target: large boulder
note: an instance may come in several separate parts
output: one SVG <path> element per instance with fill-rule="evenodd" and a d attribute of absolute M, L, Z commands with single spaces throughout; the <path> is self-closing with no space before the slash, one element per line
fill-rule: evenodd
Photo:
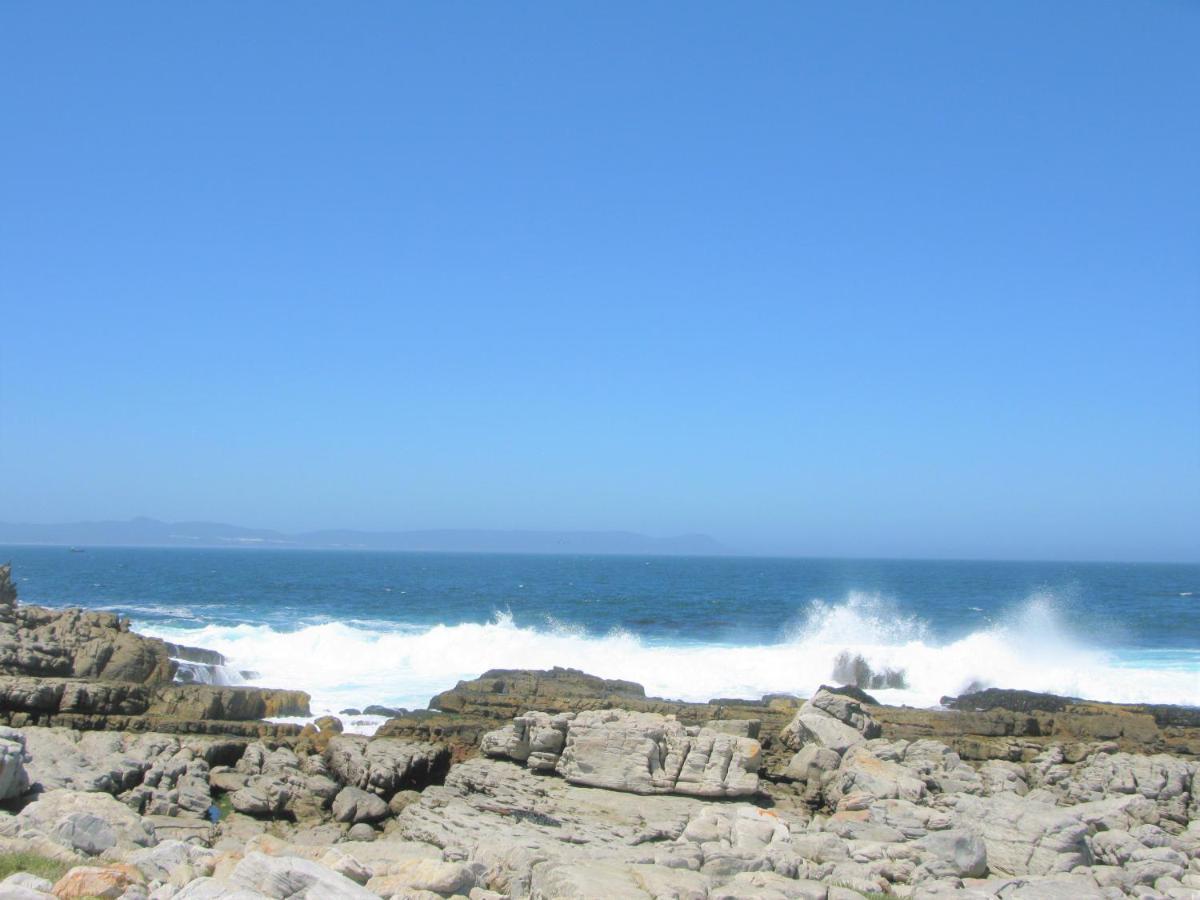
<path fill-rule="evenodd" d="M 227 791 L 231 805 L 239 812 L 256 817 L 275 817 L 285 813 L 298 819 L 312 819 L 321 817 L 338 790 L 337 784 L 329 777 L 322 758 L 315 756 L 300 757 L 286 746 L 272 750 L 257 741 L 250 745 L 232 770 L 225 769 L 209 774 L 210 782 L 216 789 Z"/>
<path fill-rule="evenodd" d="M 733 797 L 753 795 L 757 790 L 761 753 L 758 741 L 697 726 L 687 726 L 660 714 L 607 709 L 553 717 L 540 712 L 516 718 L 512 725 L 484 737 L 483 748 L 487 755 L 504 756 L 528 763 L 532 769 L 555 770 L 570 783 L 642 794 L 675 793 L 705 797 Z"/>
<path fill-rule="evenodd" d="M 53 886 L 52 893 L 57 900 L 106 900 L 128 896 L 127 892 L 131 887 L 143 885 L 144 880 L 141 874 L 136 868 L 126 865 L 110 865 L 108 866 L 78 866 L 71 869 Z"/>
<path fill-rule="evenodd" d="M 930 833 L 916 842 L 916 846 L 925 854 L 924 863 L 927 872 L 935 877 L 966 878 L 983 878 L 988 870 L 987 846 L 984 840 L 972 832 L 960 829 L 949 829 Z"/>
<path fill-rule="evenodd" d="M 425 858 L 409 858 L 388 865 L 386 874 L 377 875 L 366 882 L 367 889 L 385 898 L 410 896 L 415 892 L 427 891 L 440 896 L 457 896 L 466 895 L 476 886 L 476 874 L 470 867 L 461 863 Z"/>
<path fill-rule="evenodd" d="M 348 786 L 341 789 L 333 800 L 332 811 L 335 821 L 354 824 L 375 822 L 387 817 L 389 813 L 388 804 L 378 795 L 352 786 Z"/>
<path fill-rule="evenodd" d="M 30 783 L 26 768 L 29 758 L 26 752 L 26 738 L 20 731 L 0 726 L 0 801 L 15 798 L 27 792 Z"/>
<path fill-rule="evenodd" d="M 156 841 L 154 828 L 126 805 L 104 793 L 57 790 L 47 792 L 21 810 L 16 819 L 23 836 L 28 831 L 39 832 L 61 845 L 93 857 L 113 848 L 130 849 L 153 845 Z"/>
<path fill-rule="evenodd" d="M 926 786 L 923 780 L 912 770 L 895 761 L 881 758 L 865 746 L 856 746 L 845 753 L 837 770 L 830 780 L 826 790 L 827 800 L 839 809 L 865 809 L 876 801 L 887 799 L 918 800 L 926 794 Z"/>
<path fill-rule="evenodd" d="M 582 712 L 571 722 L 556 770 L 570 783 L 644 793 L 676 793 L 705 797 L 751 796 L 757 791 L 761 752 L 759 741 L 715 732 L 700 727 L 686 727 L 675 720 L 652 713 L 633 713 L 616 710 Z"/>
<path fill-rule="evenodd" d="M 291 856 L 275 857 L 259 852 L 250 852 L 233 869 L 228 879 L 229 887 L 256 891 L 267 897 L 294 900 L 377 900 L 378 896 L 350 879 L 316 862 Z"/>
<path fill-rule="evenodd" d="M 450 761 L 449 750 L 436 744 L 413 743 L 390 738 L 371 739 L 353 735 L 337 735 L 330 740 L 325 751 L 325 760 L 331 773 L 341 783 L 372 792 L 386 801 L 401 790 L 422 788 L 440 779 L 449 767 Z"/>
<path fill-rule="evenodd" d="M 555 715 L 534 711 L 514 718 L 512 724 L 484 735 L 480 744 L 480 750 L 484 755 L 505 758 L 524 763 L 533 770 L 553 770 L 562 752 L 573 713 L 562 713 Z"/>
<path fill-rule="evenodd" d="M 854 697 L 823 686 L 797 712 L 790 723 L 781 731 L 780 739 L 786 747 L 796 750 L 811 744 L 827 748 L 840 754 L 853 747 L 880 735 L 880 725 L 862 709 L 861 703 Z"/>
<path fill-rule="evenodd" d="M 1091 866 L 1092 856 L 1088 840 L 1091 830 L 1072 810 L 1009 795 L 997 795 L 986 798 L 960 796 L 954 806 L 958 821 L 981 836 L 987 848 L 988 867 L 993 873 L 1006 876 L 1067 874 L 1078 866 Z"/>

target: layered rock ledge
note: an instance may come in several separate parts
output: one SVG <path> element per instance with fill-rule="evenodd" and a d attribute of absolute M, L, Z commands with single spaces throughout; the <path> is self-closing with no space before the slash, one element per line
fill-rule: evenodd
<path fill-rule="evenodd" d="M 147 731 L 280 736 L 300 731 L 296 726 L 273 726 L 260 721 L 266 718 L 309 715 L 309 696 L 302 691 L 249 687 L 237 687 L 175 682 L 179 655 L 186 653 L 216 665 L 220 655 L 195 648 L 184 648 L 132 632 L 129 621 L 111 613 L 72 608 L 60 610 L 19 604 L 9 565 L 0 565 L 0 724 L 13 726 L 38 725 L 143 732 Z"/>

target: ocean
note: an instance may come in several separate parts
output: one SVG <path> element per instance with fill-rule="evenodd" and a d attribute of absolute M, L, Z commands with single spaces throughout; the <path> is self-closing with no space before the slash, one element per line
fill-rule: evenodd
<path fill-rule="evenodd" d="M 450 554 L 238 549 L 65 548 L 0 546 L 0 560 L 11 560 L 21 603 L 108 609 L 129 616 L 140 633 L 220 651 L 231 663 L 216 679 L 307 690 L 317 714 L 373 705 L 424 709 L 432 695 L 492 668 L 574 667 L 599 676 L 640 681 L 650 695 L 679 699 L 756 698 L 775 691 L 803 695 L 834 679 L 839 660 L 861 657 L 883 685 L 870 691 L 885 703 L 927 706 L 976 686 L 1020 688 L 1105 700 L 1200 705 L 1200 565 L 1163 564 Z"/>

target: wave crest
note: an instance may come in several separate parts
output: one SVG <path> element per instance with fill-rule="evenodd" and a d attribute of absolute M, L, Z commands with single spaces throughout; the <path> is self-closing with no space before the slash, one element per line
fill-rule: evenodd
<path fill-rule="evenodd" d="M 873 690 L 882 701 L 928 707 L 974 686 L 998 686 L 1125 702 L 1200 704 L 1200 651 L 1182 666 L 1154 667 L 1143 657 L 1127 659 L 1080 644 L 1065 631 L 1051 595 L 1034 595 L 1009 618 L 944 644 L 933 643 L 927 623 L 901 614 L 884 597 L 853 593 L 840 603 L 813 602 L 804 618 L 777 643 L 752 645 L 650 644 L 625 631 L 592 636 L 578 626 L 552 621 L 542 628 L 516 625 L 510 612 L 499 613 L 489 622 L 419 628 L 399 623 L 322 623 L 283 633 L 265 625 L 142 628 L 145 633 L 223 653 L 232 669 L 254 670 L 253 684 L 304 689 L 312 695 L 316 714 L 375 703 L 411 708 L 424 707 L 435 694 L 488 669 L 573 667 L 601 677 L 629 679 L 643 684 L 650 695 L 692 701 L 736 697 L 755 699 L 772 692 L 807 694 L 832 679 L 839 656 L 860 657 L 873 672 L 902 671 L 905 686 Z"/>

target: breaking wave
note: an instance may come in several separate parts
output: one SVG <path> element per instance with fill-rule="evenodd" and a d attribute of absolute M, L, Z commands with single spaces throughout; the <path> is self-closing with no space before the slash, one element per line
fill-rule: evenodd
<path fill-rule="evenodd" d="M 854 593 L 839 604 L 812 602 L 806 615 L 774 643 L 739 645 L 699 643 L 654 643 L 622 630 L 596 636 L 577 626 L 549 622 L 542 627 L 518 626 L 507 612 L 487 622 L 425 627 L 381 621 L 313 624 L 288 632 L 261 625 L 184 627 L 146 626 L 138 630 L 171 641 L 216 650 L 228 659 L 228 669 L 247 672 L 247 683 L 308 690 L 315 715 L 373 704 L 422 709 L 433 695 L 488 669 L 570 667 L 607 678 L 623 678 L 644 684 L 648 695 L 695 701 L 717 698 L 757 698 L 776 691 L 804 695 L 832 679 L 840 657 L 859 657 L 873 672 L 900 672 L 904 686 L 871 689 L 882 702 L 926 707 L 938 705 L 941 697 L 984 686 L 1037 690 L 1098 700 L 1200 705 L 1200 649 L 1160 660 L 1145 652 L 1098 649 L 1074 639 L 1063 626 L 1050 596 L 1032 596 L 1015 614 L 955 640 L 935 642 L 925 621 L 896 613 L 884 599 Z"/>

